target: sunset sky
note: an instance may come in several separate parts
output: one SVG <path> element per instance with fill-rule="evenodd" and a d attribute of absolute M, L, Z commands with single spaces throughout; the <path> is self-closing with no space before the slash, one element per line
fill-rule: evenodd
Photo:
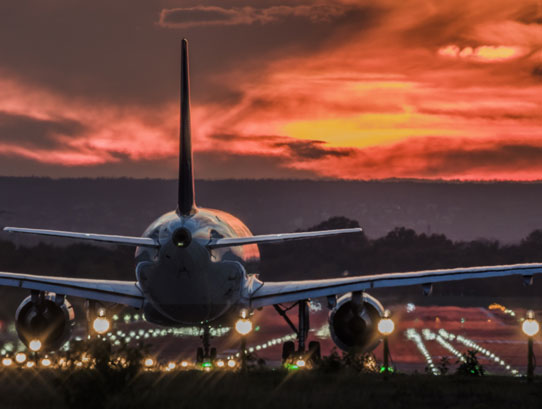
<path fill-rule="evenodd" d="M 251 1 L 37 0 L 1 2 L 0 7 L 0 175 L 70 177 L 175 177 L 177 171 L 179 59 L 180 38 L 187 37 L 190 41 L 193 143 L 197 178 L 329 178 L 352 179 L 411 178 L 478 180 L 508 179 L 523 180 L 542 179 L 542 0 L 427 0 Z"/>

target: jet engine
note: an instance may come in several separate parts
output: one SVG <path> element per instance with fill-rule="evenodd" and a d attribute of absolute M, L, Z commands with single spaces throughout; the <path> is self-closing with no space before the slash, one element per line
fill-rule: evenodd
<path fill-rule="evenodd" d="M 380 319 L 384 312 L 382 304 L 375 298 L 365 293 L 356 295 L 350 293 L 343 296 L 338 300 L 336 305 L 331 311 L 329 315 L 329 321 L 330 333 L 333 340 L 338 347 L 345 351 L 354 351 L 362 353 L 372 351 L 379 344 L 379 336 L 377 327 Z"/>
<path fill-rule="evenodd" d="M 36 293 L 24 299 L 17 309 L 15 319 L 16 330 L 22 342 L 31 349 L 38 349 L 51 350 L 60 348 L 70 337 L 75 324 L 73 307 L 64 296 L 58 296 L 53 293 Z M 30 344 L 34 341 L 33 345 Z"/>

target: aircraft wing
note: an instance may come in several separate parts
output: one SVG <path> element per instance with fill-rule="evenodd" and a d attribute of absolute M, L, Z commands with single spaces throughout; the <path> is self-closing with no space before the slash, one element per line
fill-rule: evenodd
<path fill-rule="evenodd" d="M 339 235 L 341 234 L 358 233 L 363 230 L 360 228 L 350 228 L 346 229 L 339 229 L 319 231 L 315 231 L 291 233 L 275 234 L 259 235 L 247 237 L 221 238 L 211 239 L 206 246 L 211 249 L 216 248 L 238 246 L 243 245 L 264 243 L 279 242 L 290 240 L 313 238 Z"/>
<path fill-rule="evenodd" d="M 143 246 L 154 247 L 159 247 L 158 241 L 147 237 L 138 237 L 114 235 L 98 234 L 90 233 L 72 232 L 52 230 L 27 228 L 10 227 L 6 227 L 2 230 L 12 233 L 21 233 L 68 238 L 104 242 L 125 245 Z"/>
<path fill-rule="evenodd" d="M 463 280 L 520 275 L 530 282 L 534 274 L 542 274 L 542 264 L 534 263 L 530 264 L 522 264 L 448 269 L 398 273 L 391 273 L 343 278 L 284 282 L 265 282 L 250 295 L 250 307 L 255 308 L 281 303 L 328 296 L 340 295 L 350 292 L 368 290 L 374 288 L 399 287 L 415 285 L 427 286 L 424 291 L 434 283 Z"/>
<path fill-rule="evenodd" d="M 135 282 L 125 281 L 81 279 L 23 274 L 4 272 L 0 272 L 0 286 L 5 286 L 22 288 L 33 290 L 52 292 L 59 294 L 101 301 L 122 304 L 137 308 L 141 308 L 143 304 L 144 298 L 141 290 L 137 287 Z"/>

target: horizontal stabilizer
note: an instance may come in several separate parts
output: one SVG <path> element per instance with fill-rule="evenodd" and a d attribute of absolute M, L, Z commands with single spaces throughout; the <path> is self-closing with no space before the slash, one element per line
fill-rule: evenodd
<path fill-rule="evenodd" d="M 26 228 L 6 227 L 3 230 L 7 232 L 33 234 L 38 235 L 69 238 L 111 243 L 123 245 L 159 247 L 159 243 L 155 240 L 147 237 L 137 237 L 127 236 L 111 235 L 87 233 L 50 230 Z"/>
<path fill-rule="evenodd" d="M 243 245 L 265 243 L 271 243 L 292 240 L 314 238 L 361 232 L 362 228 L 350 228 L 348 229 L 340 229 L 320 231 L 303 232 L 293 233 L 277 234 L 259 235 L 247 237 L 229 238 L 223 238 L 211 239 L 207 245 L 207 247 L 212 249 L 215 248 L 239 246 Z"/>

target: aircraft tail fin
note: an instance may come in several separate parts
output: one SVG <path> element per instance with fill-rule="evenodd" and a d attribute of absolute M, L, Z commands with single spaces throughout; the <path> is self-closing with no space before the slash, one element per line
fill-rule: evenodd
<path fill-rule="evenodd" d="M 181 43 L 181 58 L 180 81 L 180 142 L 179 165 L 178 194 L 178 201 L 177 214 L 184 216 L 189 215 L 194 213 L 196 209 L 195 200 L 193 165 L 193 156 L 191 142 L 190 103 L 189 63 L 188 58 L 188 43 L 187 39 L 183 39 Z"/>

